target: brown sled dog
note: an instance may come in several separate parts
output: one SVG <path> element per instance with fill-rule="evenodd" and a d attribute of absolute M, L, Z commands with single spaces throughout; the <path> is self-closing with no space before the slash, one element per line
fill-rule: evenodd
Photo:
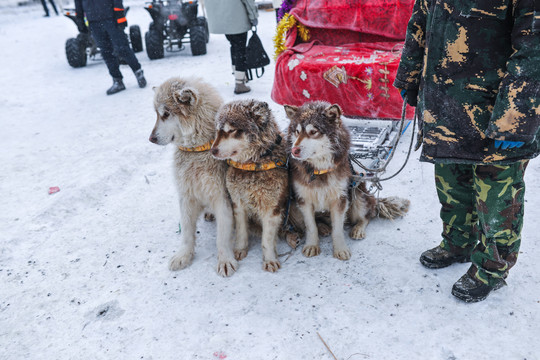
<path fill-rule="evenodd" d="M 301 107 L 285 106 L 286 115 L 290 120 L 287 138 L 291 151 L 290 163 L 292 175 L 292 183 L 296 196 L 298 206 L 303 215 L 306 228 L 306 242 L 302 252 L 307 257 L 319 255 L 320 251 L 315 213 L 329 211 L 331 220 L 334 257 L 343 260 L 348 260 L 351 254 L 344 237 L 344 222 L 349 222 L 352 226 L 350 237 L 354 239 L 364 238 L 366 227 L 370 219 L 380 215 L 391 219 L 403 215 L 408 211 L 409 200 L 394 197 L 378 200 L 366 192 L 365 182 L 352 191 L 348 188 L 352 174 L 349 161 L 350 135 L 341 120 L 341 108 L 337 105 L 331 105 L 326 102 L 319 101 L 305 104 Z"/>
<path fill-rule="evenodd" d="M 214 159 L 209 150 L 215 136 L 215 115 L 223 102 L 217 91 L 210 85 L 198 79 L 171 78 L 155 89 L 154 104 L 157 115 L 156 123 L 149 139 L 153 143 L 160 145 L 173 144 L 177 147 L 174 158 L 174 172 L 179 196 L 181 233 L 180 238 L 180 248 L 169 264 L 170 270 L 179 270 L 189 266 L 194 255 L 196 223 L 204 209 L 209 209 L 215 216 L 217 224 L 218 273 L 223 276 L 231 276 L 237 268 L 237 262 L 234 257 L 232 234 L 234 224 L 231 204 L 225 186 L 226 162 Z"/>
<path fill-rule="evenodd" d="M 236 227 L 236 243 L 234 251 L 236 259 L 240 260 L 247 256 L 248 249 L 248 233 L 253 227 L 249 223 L 252 219 L 262 226 L 263 269 L 270 272 L 275 272 L 281 267 L 276 251 L 276 243 L 286 211 L 289 192 L 288 185 L 288 172 L 286 168 L 286 145 L 267 103 L 254 100 L 241 100 L 225 104 L 218 112 L 216 123 L 218 131 L 216 139 L 212 147 L 212 154 L 218 159 L 227 159 L 229 166 L 226 177 L 226 185 L 232 200 Z"/>

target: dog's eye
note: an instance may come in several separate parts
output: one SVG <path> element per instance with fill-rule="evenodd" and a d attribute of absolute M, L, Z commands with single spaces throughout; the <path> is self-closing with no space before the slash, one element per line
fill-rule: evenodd
<path fill-rule="evenodd" d="M 165 120 L 169 117 L 169 111 L 168 113 L 167 111 L 162 114 L 162 119 Z"/>
<path fill-rule="evenodd" d="M 299 136 L 300 132 L 299 130 L 295 130 L 295 135 L 298 136 Z"/>
<path fill-rule="evenodd" d="M 235 128 L 234 133 L 238 134 L 242 134 L 243 132 L 243 130 L 241 129 L 236 129 Z"/>
<path fill-rule="evenodd" d="M 314 136 L 317 135 L 318 131 L 316 130 L 310 130 L 309 134 L 310 136 Z"/>

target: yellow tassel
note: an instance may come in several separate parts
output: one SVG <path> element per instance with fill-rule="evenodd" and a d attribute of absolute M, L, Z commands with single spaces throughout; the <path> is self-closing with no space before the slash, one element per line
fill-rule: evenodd
<path fill-rule="evenodd" d="M 309 40 L 309 29 L 297 21 L 297 19 L 293 16 L 288 13 L 286 13 L 280 21 L 277 26 L 276 30 L 276 34 L 274 37 L 274 42 L 275 50 L 274 59 L 276 59 L 286 48 L 284 44 L 286 35 L 289 30 L 294 26 L 297 27 L 300 38 L 305 42 Z"/>

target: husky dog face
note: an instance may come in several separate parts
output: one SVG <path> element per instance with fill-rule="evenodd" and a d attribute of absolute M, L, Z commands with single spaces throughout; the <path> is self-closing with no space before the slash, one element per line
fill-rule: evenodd
<path fill-rule="evenodd" d="M 150 141 L 159 145 L 166 145 L 173 142 L 181 146 L 188 139 L 192 138 L 199 132 L 198 127 L 205 125 L 197 119 L 199 108 L 199 92 L 195 87 L 191 87 L 186 83 L 179 80 L 165 82 L 157 88 L 155 88 L 154 105 L 157 116 L 155 125 L 149 139 Z"/>
<path fill-rule="evenodd" d="M 287 116 L 291 121 L 288 129 L 288 140 L 291 147 L 291 154 L 293 158 L 302 161 L 308 161 L 317 167 L 325 168 L 331 165 L 335 159 L 337 153 L 341 153 L 343 145 L 346 152 L 349 139 L 348 132 L 343 128 L 341 120 L 341 108 L 337 105 L 331 105 L 325 102 L 320 101 L 308 103 L 300 107 L 290 106 L 286 105 L 285 109 Z M 346 144 L 339 144 L 344 141 Z"/>
<path fill-rule="evenodd" d="M 216 117 L 217 134 L 211 150 L 213 156 L 218 159 L 230 159 L 234 161 L 241 162 L 256 161 L 260 152 L 267 147 L 268 142 L 272 143 L 275 139 L 278 130 L 270 110 L 267 103 L 255 100 L 242 100 L 228 103 L 222 106 Z"/>

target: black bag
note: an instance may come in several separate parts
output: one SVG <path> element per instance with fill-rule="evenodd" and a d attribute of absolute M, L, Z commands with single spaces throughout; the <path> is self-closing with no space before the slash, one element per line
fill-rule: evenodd
<path fill-rule="evenodd" d="M 263 76 L 264 72 L 264 66 L 270 65 L 270 60 L 263 46 L 261 41 L 256 32 L 256 27 L 254 31 L 248 42 L 246 50 L 246 75 L 248 80 L 252 80 L 253 76 L 251 70 L 255 70 L 255 75 L 259 78 Z M 259 75 L 259 68 L 261 69 L 261 73 Z"/>

